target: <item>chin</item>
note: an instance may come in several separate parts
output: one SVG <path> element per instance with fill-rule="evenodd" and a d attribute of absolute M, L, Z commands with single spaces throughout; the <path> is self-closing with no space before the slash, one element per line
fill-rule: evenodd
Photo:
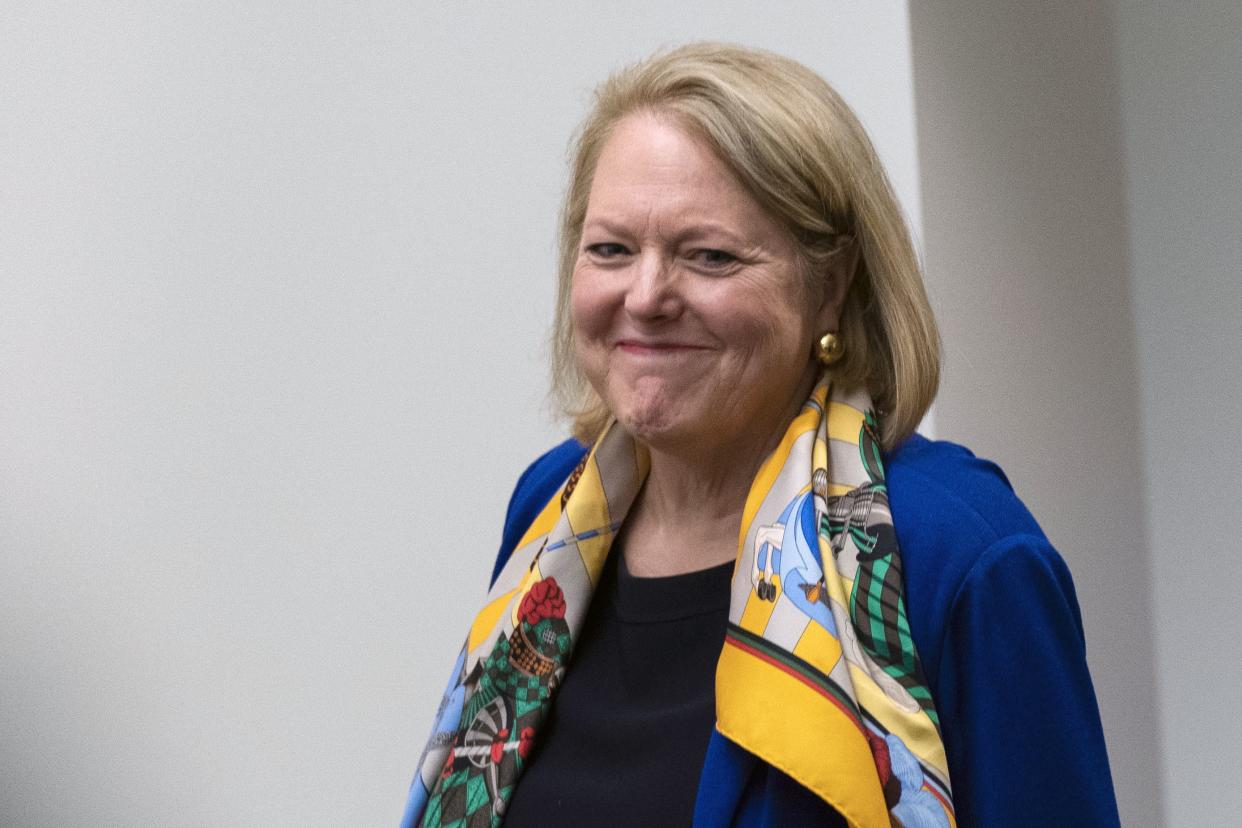
<path fill-rule="evenodd" d="M 704 431 L 717 423 L 709 407 L 694 395 L 684 393 L 685 389 L 674 389 L 668 380 L 645 377 L 637 381 L 612 386 L 613 392 L 604 396 L 605 403 L 626 432 L 641 442 L 654 448 L 671 450 L 681 445 L 688 445 L 702 438 Z"/>
<path fill-rule="evenodd" d="M 687 416 L 687 412 L 672 411 L 667 408 L 630 408 L 617 415 L 618 423 L 635 439 L 652 448 L 673 451 L 680 447 L 688 447 L 701 439 L 705 429 L 710 429 L 713 425 L 701 417 Z"/>
<path fill-rule="evenodd" d="M 630 434 L 644 443 L 650 443 L 654 440 L 660 440 L 663 435 L 667 434 L 674 425 L 666 413 L 658 410 L 640 409 L 627 409 L 617 412 L 617 419 L 620 425 Z"/>

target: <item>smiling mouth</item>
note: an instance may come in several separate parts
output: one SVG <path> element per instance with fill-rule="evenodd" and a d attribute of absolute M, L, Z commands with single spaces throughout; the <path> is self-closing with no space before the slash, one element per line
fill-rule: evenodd
<path fill-rule="evenodd" d="M 626 353 L 634 355 L 669 355 L 690 353 L 707 349 L 700 346 L 678 343 L 653 343 L 622 340 L 616 344 L 616 348 Z"/>

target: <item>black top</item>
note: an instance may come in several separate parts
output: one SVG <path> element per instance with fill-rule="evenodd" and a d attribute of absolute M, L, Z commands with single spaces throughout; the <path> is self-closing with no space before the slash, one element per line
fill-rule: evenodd
<path fill-rule="evenodd" d="M 727 624 L 732 563 L 672 577 L 638 578 L 627 572 L 619 548 L 608 560 L 579 635 L 565 680 L 556 695 L 530 763 L 519 780 L 503 821 L 506 828 L 598 825 L 690 826 L 701 768 L 715 720 L 714 678 Z"/>

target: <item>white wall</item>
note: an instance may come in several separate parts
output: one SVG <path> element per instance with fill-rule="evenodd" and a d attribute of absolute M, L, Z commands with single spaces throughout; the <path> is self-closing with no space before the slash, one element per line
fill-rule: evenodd
<path fill-rule="evenodd" d="M 1157 709 L 1153 699 L 1152 599 L 1145 510 L 1140 371 L 1135 351 L 1125 212 L 1126 185 L 1113 24 L 1101 4 L 1034 4 L 1005 0 L 932 0 L 910 4 L 928 278 L 945 342 L 946 364 L 937 422 L 940 434 L 997 461 L 1071 567 L 1082 609 L 1088 657 L 1098 697 L 1124 826 L 1163 826 Z"/>
<path fill-rule="evenodd" d="M 1172 5 L 1143 0 L 1041 5 L 975 0 L 934 0 L 910 5 L 928 268 L 946 340 L 949 367 L 939 406 L 939 428 L 1000 460 L 1072 566 L 1077 581 L 1124 826 L 1221 826 L 1238 824 L 1242 790 L 1233 780 L 1242 757 L 1242 726 L 1234 712 L 1241 651 L 1237 589 L 1242 577 L 1239 459 L 1242 455 L 1242 386 L 1236 358 L 1242 303 L 1242 6 L 1232 0 Z"/>
<path fill-rule="evenodd" d="M 1116 0 L 1130 241 L 1142 399 L 1147 521 L 1152 550 L 1159 708 L 1162 716 L 1162 754 L 1167 805 L 1164 826 L 1236 826 L 1242 809 L 1242 786 L 1237 785 L 1237 770 L 1242 761 L 1242 722 L 1236 714 L 1242 646 L 1238 588 L 1242 575 L 1242 359 L 1237 355 L 1242 337 L 1242 31 L 1242 5 L 1230 0 L 1175 5 Z"/>
<path fill-rule="evenodd" d="M 906 204 L 919 205 L 906 4 L 821 1 L 762 8 L 746 3 L 523 4 L 520 8 L 477 3 L 132 3 L 95 9 L 61 2 L 6 9 L 0 36 L 0 590 L 0 824 L 367 825 L 396 821 L 452 655 L 483 591 L 509 490 L 520 469 L 560 432 L 545 416 L 543 343 L 550 313 L 553 230 L 568 137 L 596 80 L 662 44 L 717 37 L 774 48 L 810 64 L 837 84 L 872 130 Z"/>

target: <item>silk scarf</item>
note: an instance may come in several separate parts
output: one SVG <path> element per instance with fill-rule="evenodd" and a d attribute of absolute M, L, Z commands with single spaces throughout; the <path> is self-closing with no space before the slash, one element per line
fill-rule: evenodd
<path fill-rule="evenodd" d="M 907 621 L 899 553 L 888 501 L 875 414 L 866 393 L 837 391 L 824 376 L 756 475 L 744 506 L 726 636 L 716 673 L 717 731 L 800 783 L 841 813 L 852 826 L 955 827 L 946 760 L 934 705 L 923 677 Z M 648 472 L 646 452 L 615 423 L 607 429 L 524 534 L 493 585 L 457 659 L 410 793 L 402 826 L 432 828 L 497 826 L 535 745 L 613 541 Z"/>

